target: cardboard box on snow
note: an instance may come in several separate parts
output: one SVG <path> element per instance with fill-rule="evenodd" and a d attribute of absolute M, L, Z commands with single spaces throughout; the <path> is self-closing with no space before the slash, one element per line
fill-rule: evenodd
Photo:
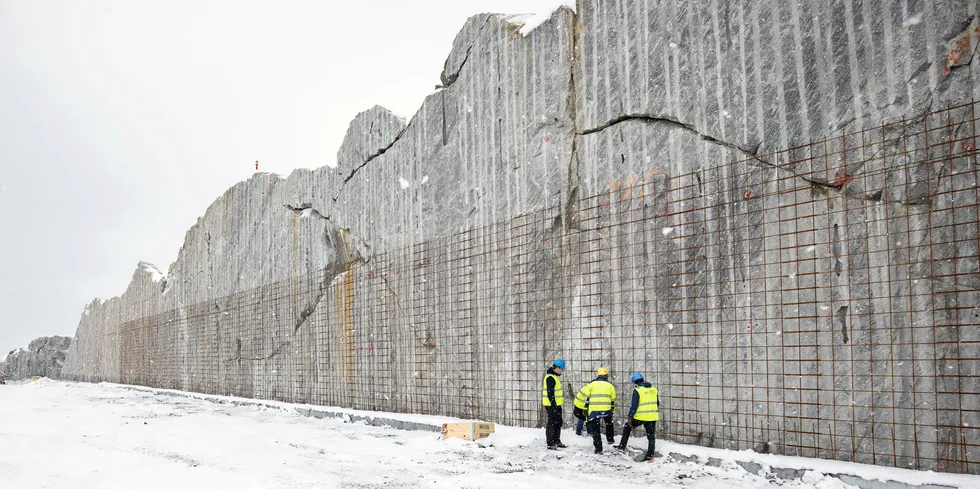
<path fill-rule="evenodd" d="M 470 422 L 472 423 L 451 423 L 443 424 L 442 433 L 444 439 L 451 438 L 458 438 L 466 440 L 475 440 L 487 437 L 495 431 L 495 425 L 491 423 Z"/>

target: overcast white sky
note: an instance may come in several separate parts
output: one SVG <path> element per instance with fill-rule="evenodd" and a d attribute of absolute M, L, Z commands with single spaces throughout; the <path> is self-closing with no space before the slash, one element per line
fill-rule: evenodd
<path fill-rule="evenodd" d="M 293 169 L 331 165 L 351 118 L 378 103 L 408 118 L 434 88 L 454 37 L 468 16 L 482 12 L 516 13 L 549 11 L 558 0 L 395 0 L 252 2 L 240 1 L 0 0 L 0 357 L 41 335 L 73 335 L 83 308 L 91 299 L 122 294 L 141 259 L 166 269 L 175 258 L 185 233 L 213 200 L 233 184 L 250 176 L 258 159 L 261 170 L 287 174 Z"/>

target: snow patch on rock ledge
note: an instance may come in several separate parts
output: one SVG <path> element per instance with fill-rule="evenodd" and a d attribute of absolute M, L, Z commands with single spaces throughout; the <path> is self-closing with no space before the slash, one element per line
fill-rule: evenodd
<path fill-rule="evenodd" d="M 575 0 L 562 0 L 551 8 L 542 12 L 531 14 L 520 14 L 506 17 L 507 21 L 513 24 L 521 25 L 520 34 L 526 37 L 535 29 L 550 19 L 554 13 L 562 7 L 566 7 L 575 12 L 576 9 Z"/>
<path fill-rule="evenodd" d="M 159 282 L 167 276 L 159 270 L 156 266 L 150 263 L 146 262 L 140 262 L 139 265 L 142 270 L 149 273 L 153 282 Z"/>

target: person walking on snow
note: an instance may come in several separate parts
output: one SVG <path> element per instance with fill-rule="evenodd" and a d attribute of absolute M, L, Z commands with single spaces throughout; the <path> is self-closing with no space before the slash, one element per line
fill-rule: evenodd
<path fill-rule="evenodd" d="M 615 410 L 616 396 L 615 388 L 608 380 L 609 370 L 601 366 L 597 371 L 597 377 L 593 381 L 586 385 L 577 393 L 576 398 L 580 406 L 588 405 L 588 420 L 587 425 L 591 431 L 596 455 L 603 452 L 599 426 L 600 420 L 605 420 L 607 441 L 611 445 L 615 443 L 612 419 Z"/>
<path fill-rule="evenodd" d="M 635 385 L 626 424 L 624 425 L 620 444 L 615 448 L 622 452 L 626 451 L 632 429 L 643 425 L 648 441 L 648 446 L 645 457 L 646 462 L 654 460 L 655 440 L 655 431 L 656 423 L 659 419 L 659 403 L 658 390 L 649 383 L 645 381 L 641 373 L 636 372 L 632 374 L 631 380 Z"/>
<path fill-rule="evenodd" d="M 561 359 L 557 359 L 552 366 L 546 373 L 542 381 L 542 403 L 547 412 L 546 438 L 548 450 L 555 450 L 568 447 L 560 441 L 561 428 L 563 421 L 562 406 L 564 402 L 563 392 L 560 377 L 565 367 L 565 362 Z"/>

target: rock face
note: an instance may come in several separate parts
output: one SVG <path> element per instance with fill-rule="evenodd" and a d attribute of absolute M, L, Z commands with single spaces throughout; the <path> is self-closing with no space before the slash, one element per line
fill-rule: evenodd
<path fill-rule="evenodd" d="M 661 435 L 688 443 L 954 472 L 980 472 L 977 345 L 980 340 L 977 163 L 980 23 L 975 2 L 721 0 L 714 2 L 579 2 L 576 13 L 564 7 L 524 38 L 515 17 L 485 14 L 467 20 L 447 58 L 439 89 L 407 123 L 378 106 L 355 117 L 339 153 L 337 169 L 297 170 L 287 178 L 262 173 L 226 191 L 187 234 L 183 248 L 166 275 L 142 263 L 123 296 L 87 305 L 63 369 L 66 377 L 368 409 L 448 415 L 524 425 L 541 425 L 540 375 L 556 356 L 567 360 L 566 399 L 600 366 L 610 367 L 621 398 L 629 399 L 629 374 L 639 370 L 661 390 Z"/>
<path fill-rule="evenodd" d="M 4 376 L 9 380 L 16 380 L 28 378 L 35 376 L 43 376 L 56 379 L 60 377 L 65 359 L 65 355 L 71 343 L 71 338 L 67 337 L 54 336 L 37 338 L 30 343 L 27 350 L 22 349 L 10 351 L 4 361 L 0 363 L 0 375 Z"/>

